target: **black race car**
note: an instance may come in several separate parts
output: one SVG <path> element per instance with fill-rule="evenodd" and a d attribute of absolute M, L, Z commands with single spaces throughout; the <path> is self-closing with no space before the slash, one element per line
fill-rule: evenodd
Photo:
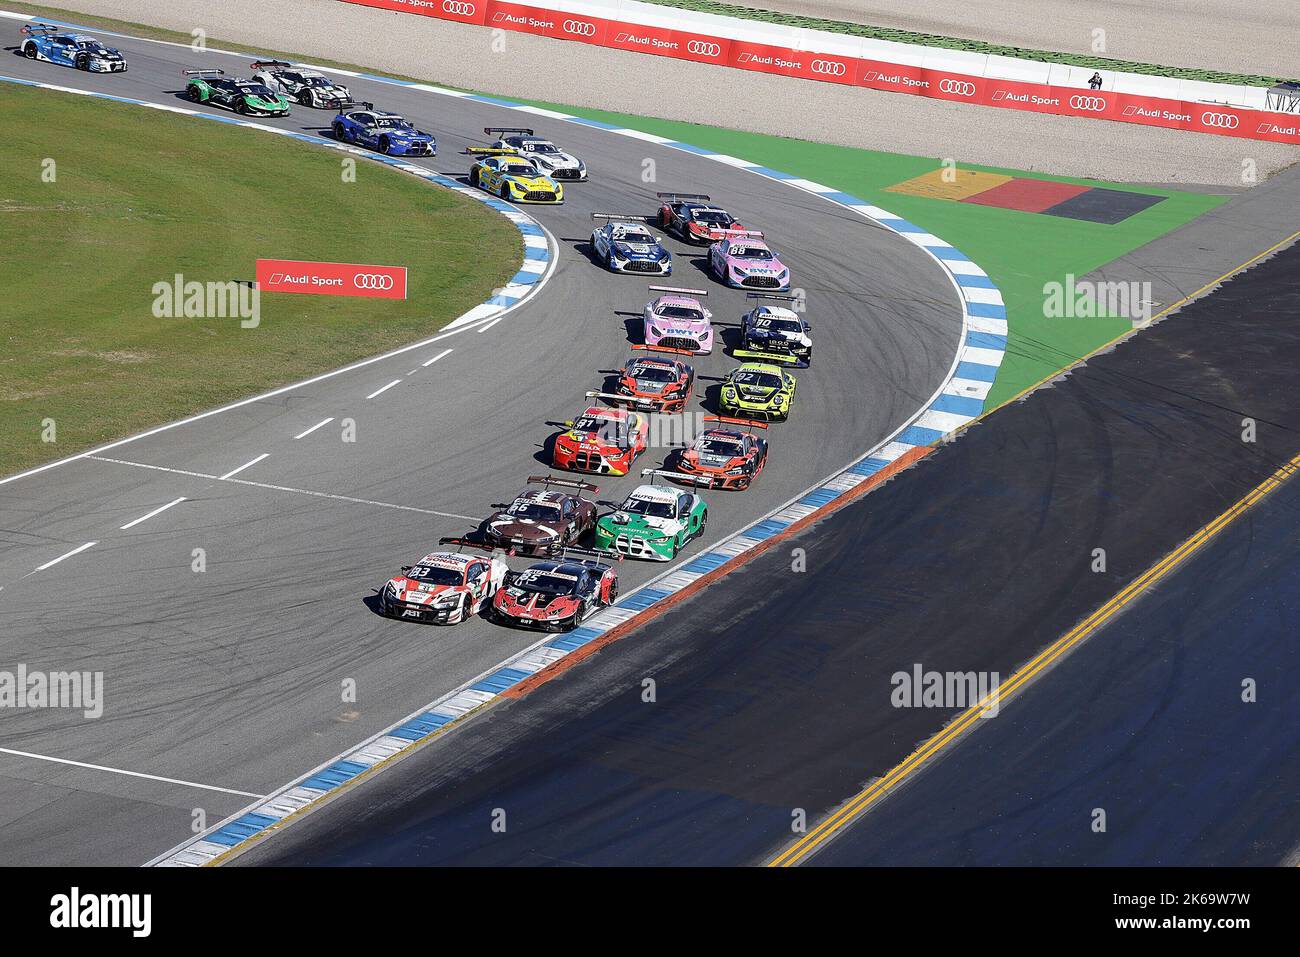
<path fill-rule="evenodd" d="M 792 308 L 772 305 L 757 305 L 742 317 L 740 346 L 734 352 L 735 357 L 787 365 L 797 368 L 806 368 L 811 364 L 813 345 L 810 336 L 811 324 Z M 757 293 L 748 293 L 747 298 L 797 303 L 800 297 Z"/>
<path fill-rule="evenodd" d="M 656 221 L 660 228 L 677 235 L 686 242 L 697 245 L 707 245 L 714 241 L 714 230 L 743 228 L 739 222 L 722 208 L 709 204 L 710 196 L 702 194 L 656 193 L 661 202 Z"/>
<path fill-rule="evenodd" d="M 267 87 L 261 81 L 227 76 L 222 69 L 200 69 L 182 71 L 187 78 L 186 95 L 192 101 L 198 103 L 209 103 L 229 109 L 241 114 L 259 116 L 281 116 L 290 114 L 290 103 L 285 97 Z"/>
<path fill-rule="evenodd" d="M 499 622 L 549 631 L 570 631 L 596 611 L 613 603 L 618 595 L 618 578 L 613 566 L 599 561 L 569 558 L 566 554 L 562 559 L 537 562 L 522 572 L 509 574 L 493 600 L 491 617 Z"/>

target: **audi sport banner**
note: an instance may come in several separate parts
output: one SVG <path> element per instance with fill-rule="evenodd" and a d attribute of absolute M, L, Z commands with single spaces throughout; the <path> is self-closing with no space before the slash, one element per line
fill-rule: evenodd
<path fill-rule="evenodd" d="M 256 265 L 256 279 L 259 292 L 269 292 L 402 299 L 407 297 L 407 267 L 258 259 Z"/>
<path fill-rule="evenodd" d="M 1096 91 L 964 74 L 954 71 L 880 61 L 841 54 L 777 46 L 705 34 L 669 26 L 630 22 L 577 11 L 586 5 L 565 0 L 539 0 L 557 8 L 500 0 L 342 0 L 350 3 L 633 51 L 754 71 L 1018 110 L 1110 120 L 1215 134 L 1300 144 L 1300 118 L 1260 110 L 1109 91 Z M 817 41 L 810 30 L 791 31 L 801 44 L 832 49 L 850 46 L 843 38 Z M 603 5 L 614 17 L 624 14 L 616 0 L 604 0 Z M 657 8 L 657 21 L 672 23 L 672 8 Z"/>

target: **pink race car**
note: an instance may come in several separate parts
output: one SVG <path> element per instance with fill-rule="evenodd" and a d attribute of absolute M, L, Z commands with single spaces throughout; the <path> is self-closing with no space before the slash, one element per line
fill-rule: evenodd
<path fill-rule="evenodd" d="M 756 230 L 715 230 L 712 234 L 718 240 L 710 246 L 709 267 L 714 276 L 725 284 L 734 287 L 775 291 L 787 290 L 790 286 L 790 271 L 763 240 L 763 234 Z"/>
<path fill-rule="evenodd" d="M 656 286 L 649 286 L 650 291 L 664 293 L 644 307 L 644 340 L 647 348 L 677 351 L 693 354 L 710 354 L 713 348 L 714 336 L 711 324 L 711 313 L 696 297 L 708 295 L 706 290 Z"/>

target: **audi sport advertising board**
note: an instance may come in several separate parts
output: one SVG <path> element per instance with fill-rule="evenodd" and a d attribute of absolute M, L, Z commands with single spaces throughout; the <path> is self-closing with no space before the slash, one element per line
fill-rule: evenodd
<path fill-rule="evenodd" d="M 487 11 L 487 0 L 347 0 L 347 2 L 388 10 L 400 11 L 479 25 L 484 25 Z"/>
<path fill-rule="evenodd" d="M 266 292 L 400 299 L 407 298 L 407 268 L 400 266 L 390 266 L 259 259 L 256 264 L 256 280 L 259 291 Z"/>
<path fill-rule="evenodd" d="M 563 38 L 565 34 L 562 29 L 566 17 L 561 13 L 521 4 L 501 2 L 497 0 L 491 0 L 487 4 L 487 14 L 485 25 L 496 28 L 558 38 Z M 578 35 L 574 38 L 588 39 L 584 36 Z"/>

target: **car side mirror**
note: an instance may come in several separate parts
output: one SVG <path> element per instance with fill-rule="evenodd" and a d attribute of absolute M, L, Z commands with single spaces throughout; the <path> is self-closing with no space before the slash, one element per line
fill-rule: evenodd
<path fill-rule="evenodd" d="M 408 573 L 412 567 L 411 565 L 405 565 L 400 567 L 400 571 L 404 574 Z"/>
<path fill-rule="evenodd" d="M 567 428 L 571 428 L 575 425 L 573 420 L 564 420 L 561 424 Z"/>
<path fill-rule="evenodd" d="M 509 507 L 508 503 L 490 503 L 490 507 L 494 509 L 504 509 Z"/>

